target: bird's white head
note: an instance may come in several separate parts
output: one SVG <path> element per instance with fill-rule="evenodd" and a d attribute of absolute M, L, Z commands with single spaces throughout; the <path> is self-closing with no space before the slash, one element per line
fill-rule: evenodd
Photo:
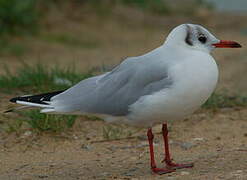
<path fill-rule="evenodd" d="M 227 41 L 219 40 L 206 29 L 203 27 L 199 25 L 193 24 L 182 24 L 173 29 L 168 36 L 165 42 L 165 46 L 166 45 L 177 47 L 184 47 L 192 49 L 204 51 L 209 53 L 215 48 L 238 48 L 242 46 L 238 43 L 233 41 Z"/>

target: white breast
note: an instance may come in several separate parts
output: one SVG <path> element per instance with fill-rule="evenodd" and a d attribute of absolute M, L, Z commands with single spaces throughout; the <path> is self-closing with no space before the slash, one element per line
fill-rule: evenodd
<path fill-rule="evenodd" d="M 166 121 L 171 121 L 185 118 L 186 116 L 191 114 L 203 104 L 207 100 L 214 90 L 216 86 L 218 78 L 218 69 L 214 59 L 209 54 L 201 52 L 196 52 L 191 58 L 178 62 L 171 66 L 169 70 L 169 73 L 174 83 L 169 89 L 165 89 L 154 94 L 145 96 L 140 99 L 135 103 L 131 107 L 131 112 L 127 118 L 129 119 L 129 123 L 138 125 L 143 126 L 149 126 Z"/>

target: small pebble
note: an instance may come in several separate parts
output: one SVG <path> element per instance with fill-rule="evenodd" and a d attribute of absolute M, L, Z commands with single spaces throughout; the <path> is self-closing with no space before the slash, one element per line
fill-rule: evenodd
<path fill-rule="evenodd" d="M 244 171 L 241 170 L 237 170 L 236 173 L 242 173 Z"/>
<path fill-rule="evenodd" d="M 183 171 L 179 174 L 184 175 L 189 175 L 190 173 L 186 171 Z"/>
<path fill-rule="evenodd" d="M 221 140 L 221 137 L 218 136 L 214 139 L 218 140 Z"/>
<path fill-rule="evenodd" d="M 25 131 L 23 135 L 20 137 L 24 138 L 28 137 L 32 135 L 32 131 Z"/>
<path fill-rule="evenodd" d="M 194 138 L 191 140 L 196 141 L 205 141 L 205 139 L 201 137 L 197 138 Z"/>
<path fill-rule="evenodd" d="M 82 144 L 81 148 L 87 150 L 91 150 L 92 148 L 92 147 L 88 145 Z"/>

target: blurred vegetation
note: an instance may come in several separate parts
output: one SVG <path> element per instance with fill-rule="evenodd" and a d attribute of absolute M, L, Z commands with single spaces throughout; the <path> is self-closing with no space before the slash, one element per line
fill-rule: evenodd
<path fill-rule="evenodd" d="M 225 92 L 218 93 L 220 92 L 216 92 L 211 95 L 211 96 L 202 107 L 208 109 L 226 108 L 239 107 L 247 107 L 247 96 L 239 95 L 229 95 L 229 94 Z"/>
<path fill-rule="evenodd" d="M 49 11 L 53 11 L 54 6 L 59 9 L 63 4 L 72 4 L 71 8 L 80 7 L 75 9 L 75 11 L 81 11 L 84 7 L 87 8 L 89 4 L 92 8 L 92 12 L 109 14 L 115 6 L 128 6 L 133 7 L 139 9 L 143 11 L 149 12 L 160 15 L 164 15 L 172 13 L 180 14 L 187 13 L 191 13 L 199 7 L 212 7 L 204 1 L 200 0 L 190 0 L 192 3 L 183 3 L 183 6 L 179 5 L 179 8 L 171 5 L 174 3 L 169 3 L 165 0 L 72 0 L 68 1 L 64 0 L 0 0 L 0 37 L 4 34 L 32 34 L 38 30 L 41 23 L 41 19 L 44 15 L 49 14 Z M 188 11 L 183 10 L 188 8 Z"/>
<path fill-rule="evenodd" d="M 61 132 L 73 127 L 74 123 L 75 123 L 76 117 L 75 115 L 55 115 L 40 113 L 39 110 L 30 110 L 28 111 L 18 111 L 19 117 L 13 122 L 8 122 L 7 131 L 8 132 L 17 132 L 21 130 L 23 126 L 26 127 L 31 128 L 31 130 L 41 132 L 45 131 L 54 132 Z"/>
<path fill-rule="evenodd" d="M 46 7 L 51 7 L 58 6 L 63 3 L 67 3 L 68 1 L 62 0 L 52 0 L 48 1 L 48 0 L 43 1 L 39 0 L 0 0 L 0 35 L 6 34 L 10 34 L 31 33 L 35 32 L 40 21 L 41 14 L 46 14 L 49 9 Z M 106 10 L 110 11 L 113 5 L 119 4 L 136 7 L 145 10 L 151 11 L 160 14 L 168 12 L 168 8 L 166 4 L 163 0 L 103 0 L 72 0 L 68 2 L 70 3 L 75 3 L 83 8 L 83 5 L 88 4 L 92 5 L 96 10 L 103 7 L 107 8 Z"/>
<path fill-rule="evenodd" d="M 8 33 L 12 34 L 27 33 L 33 32 L 36 28 L 38 23 L 39 13 L 37 6 L 37 0 L 0 0 L 0 34 L 4 34 Z"/>
<path fill-rule="evenodd" d="M 73 67 L 64 69 L 62 68 L 56 67 L 48 69 L 45 65 L 38 64 L 34 67 L 24 63 L 17 71 L 16 73 L 12 73 L 6 65 L 5 70 L 5 74 L 0 76 L 0 83 L 1 85 L 0 90 L 3 92 L 12 92 L 15 90 L 31 93 L 32 92 L 37 92 L 35 93 L 50 91 L 58 90 L 62 90 L 67 88 L 80 81 L 93 75 L 93 71 L 89 71 L 86 73 L 76 73 Z"/>
<path fill-rule="evenodd" d="M 26 52 L 27 48 L 21 41 L 15 40 L 16 37 L 26 35 L 35 34 L 38 30 L 39 24 L 39 20 L 41 13 L 37 5 L 38 0 L 0 0 L 0 55 L 6 55 L 21 56 Z"/>
<path fill-rule="evenodd" d="M 94 14 L 98 14 L 100 17 L 104 16 L 114 16 L 114 9 L 120 6 L 134 9 L 157 15 L 167 15 L 171 14 L 182 15 L 191 15 L 201 7 L 210 7 L 210 5 L 201 0 L 188 0 L 192 3 L 186 3 L 182 2 L 178 4 L 177 0 L 176 3 L 172 3 L 167 0 L 69 0 L 71 1 L 63 0 L 0 0 L 0 56 L 7 56 L 9 55 L 18 57 L 23 55 L 28 51 L 29 47 L 28 40 L 24 37 L 39 35 L 39 39 L 49 42 L 67 45 L 73 47 L 92 48 L 96 48 L 100 45 L 90 39 L 91 40 L 81 40 L 70 34 L 39 33 L 41 32 L 45 32 L 51 25 L 47 19 L 53 18 L 51 15 L 53 11 L 57 12 L 61 15 L 72 20 L 80 19 L 86 12 L 90 12 Z M 76 14 L 76 19 L 72 14 Z"/>

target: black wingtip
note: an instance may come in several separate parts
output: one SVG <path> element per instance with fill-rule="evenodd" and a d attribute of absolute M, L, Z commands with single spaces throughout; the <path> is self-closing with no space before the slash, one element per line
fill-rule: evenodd
<path fill-rule="evenodd" d="M 58 91 L 47 93 L 46 93 L 35 95 L 30 95 L 15 97 L 10 99 L 9 101 L 13 103 L 16 103 L 18 101 L 22 101 L 35 103 L 40 104 L 47 104 L 47 103 L 43 101 L 50 101 L 50 99 L 54 96 L 63 92 L 64 90 L 60 91 Z"/>
<path fill-rule="evenodd" d="M 16 103 L 17 99 L 18 101 L 20 97 L 13 97 L 15 98 L 11 98 L 9 101 L 13 103 Z"/>

